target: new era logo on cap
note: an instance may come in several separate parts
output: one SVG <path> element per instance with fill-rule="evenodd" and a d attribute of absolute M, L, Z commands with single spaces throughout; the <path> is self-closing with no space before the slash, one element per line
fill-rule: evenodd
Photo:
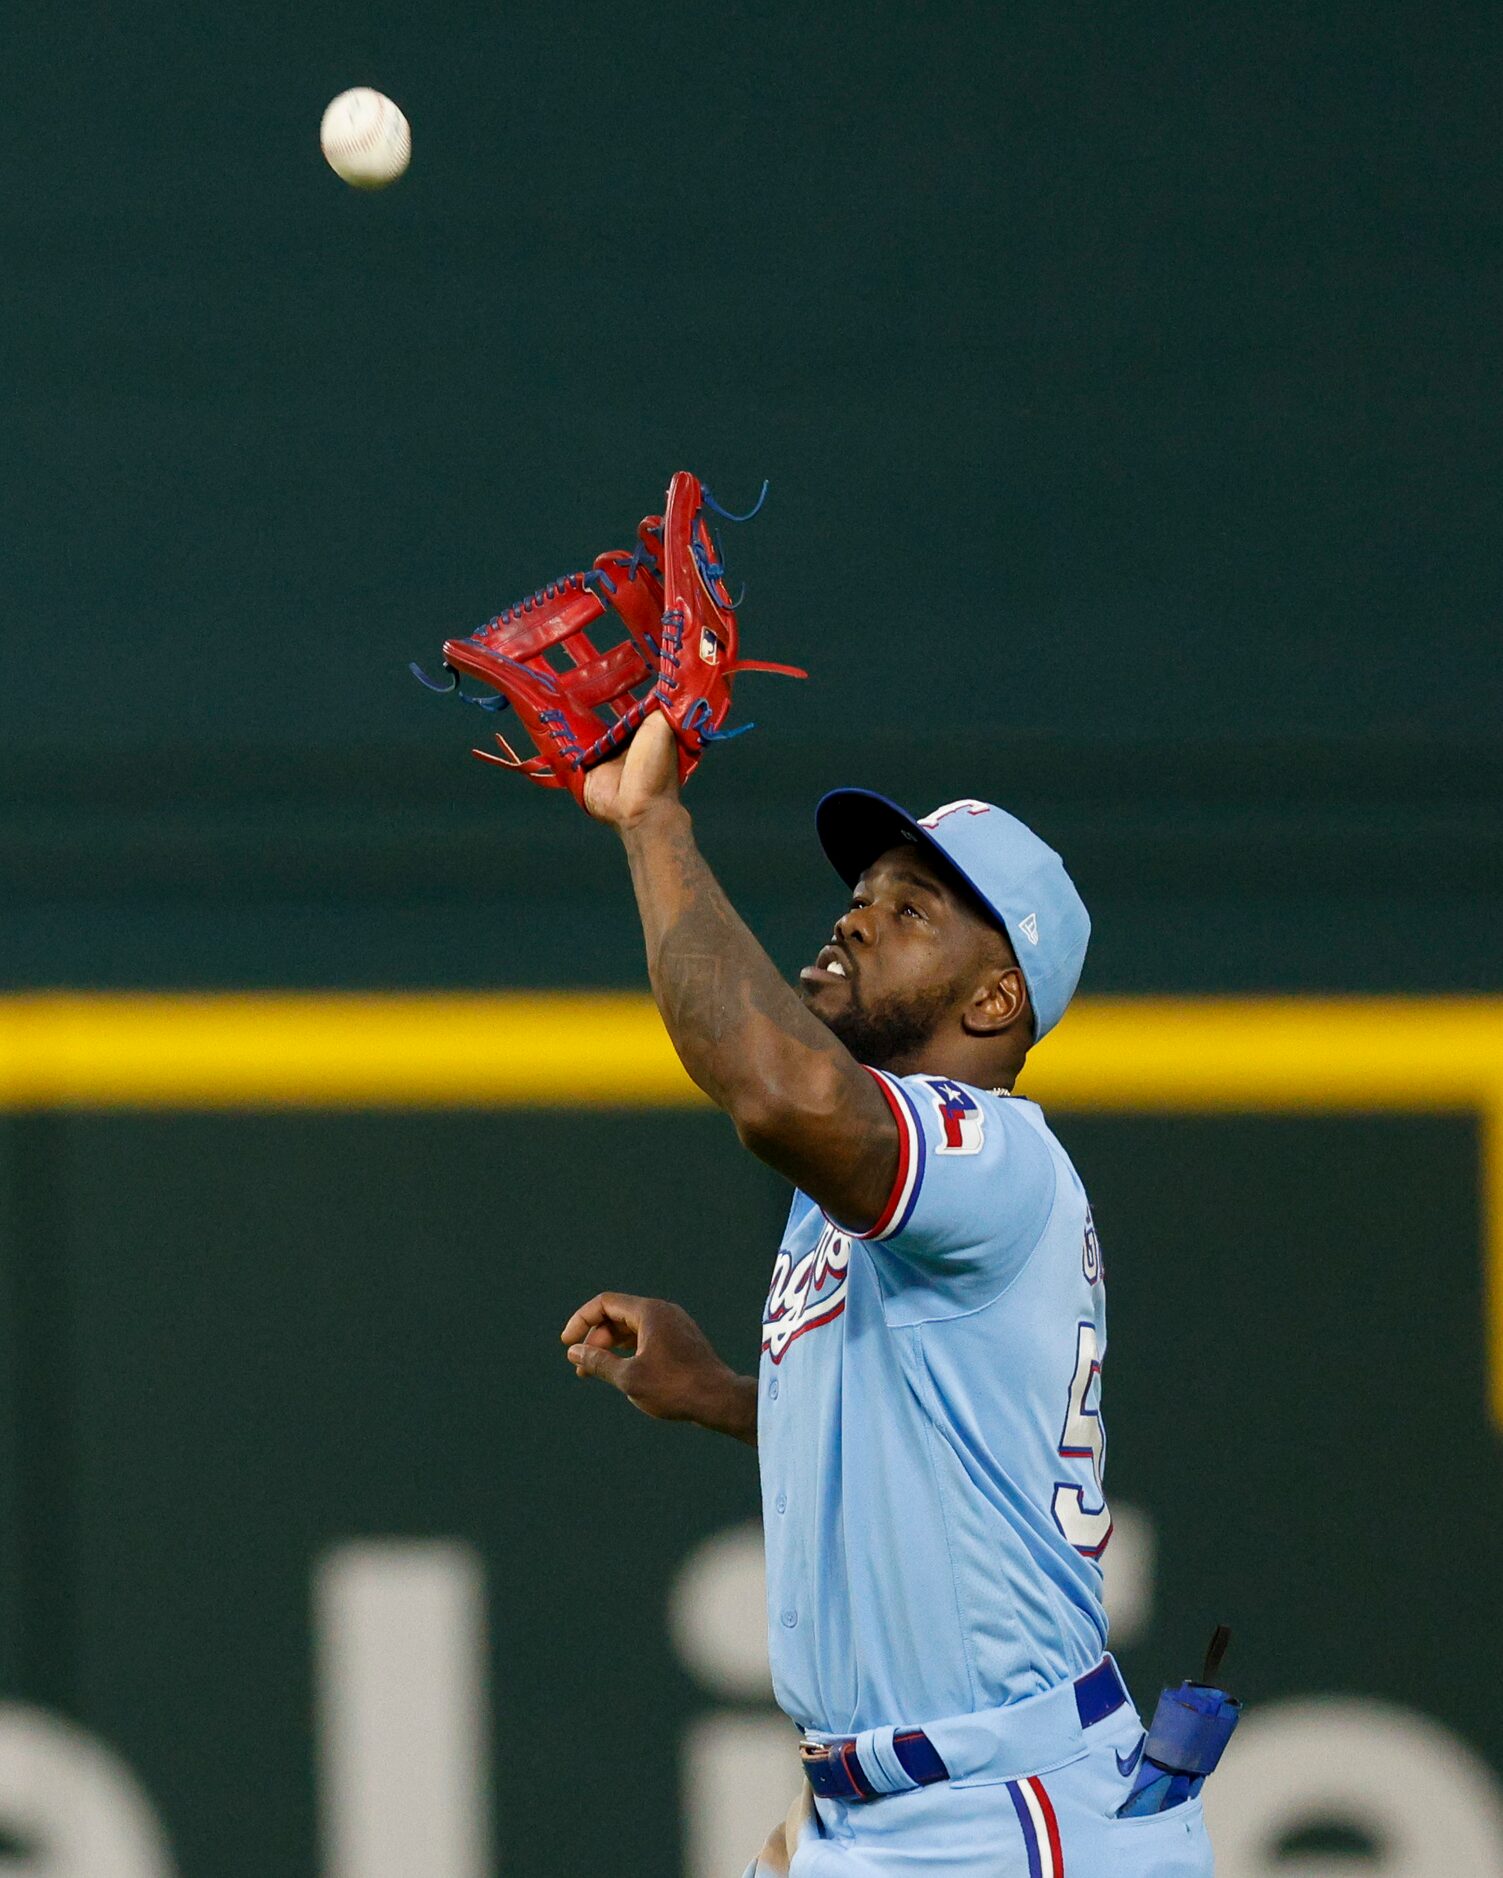
<path fill-rule="evenodd" d="M 1032 945 L 1038 945 L 1039 939 L 1037 917 L 1036 913 L 1030 913 L 1018 922 L 1019 928 Z"/>

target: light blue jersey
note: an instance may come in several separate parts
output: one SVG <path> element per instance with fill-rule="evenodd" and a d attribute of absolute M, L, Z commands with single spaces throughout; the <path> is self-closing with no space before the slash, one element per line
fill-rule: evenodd
<path fill-rule="evenodd" d="M 779 1704 L 803 1728 L 843 1733 L 959 1716 L 1021 1700 L 1082 1675 L 1101 1660 L 1106 1636 L 1099 1562 L 1111 1532 L 1102 1486 L 1105 1440 L 1098 1395 L 1106 1340 L 1103 1273 L 1085 1192 L 1035 1103 L 937 1078 L 874 1073 L 893 1110 L 901 1138 L 898 1176 L 885 1213 L 865 1236 L 840 1229 L 802 1192 L 795 1196 L 765 1309 L 758 1417 L 772 1667 Z"/>

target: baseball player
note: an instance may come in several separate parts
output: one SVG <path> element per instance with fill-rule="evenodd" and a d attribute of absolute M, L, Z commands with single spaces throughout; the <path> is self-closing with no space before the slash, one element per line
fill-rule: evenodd
<path fill-rule="evenodd" d="M 736 914 L 698 850 L 680 795 L 673 731 L 654 715 L 619 758 L 590 772 L 584 805 L 622 837 L 640 910 L 654 995 L 685 1069 L 732 1120 L 743 1143 L 796 1186 L 765 1307 L 759 1376 L 733 1374 L 679 1306 L 608 1291 L 581 1306 L 562 1331 L 569 1360 L 655 1417 L 696 1421 L 759 1447 L 771 1663 L 778 1702 L 801 1732 L 804 1791 L 746 1875 L 800 1878 L 1203 1878 L 1213 1867 L 1198 1797 L 1145 1817 L 1119 1817 L 1143 1749 L 1144 1731 L 1106 1644 L 1100 1563 L 1111 1536 L 1100 1394 L 1106 1340 L 1103 1266 L 1083 1186 L 1036 1104 L 1011 1093 L 1030 1047 L 1062 1018 L 1088 945 L 1089 917 L 1058 856 L 1016 818 L 981 800 L 955 801 L 919 819 L 866 790 L 840 789 L 818 805 L 817 834 L 852 897 L 795 992 Z"/>

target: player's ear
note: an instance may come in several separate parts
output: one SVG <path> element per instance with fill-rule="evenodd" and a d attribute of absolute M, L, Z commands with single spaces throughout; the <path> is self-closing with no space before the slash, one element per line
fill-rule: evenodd
<path fill-rule="evenodd" d="M 1020 968 L 1015 965 L 990 970 L 974 992 L 962 1015 L 962 1025 L 968 1034 L 979 1036 L 998 1035 L 1012 1028 L 1027 1014 L 1026 986 Z"/>

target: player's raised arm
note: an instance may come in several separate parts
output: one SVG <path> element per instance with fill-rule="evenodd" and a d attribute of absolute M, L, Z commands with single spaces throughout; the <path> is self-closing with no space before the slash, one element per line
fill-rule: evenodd
<path fill-rule="evenodd" d="M 654 715 L 637 732 L 623 757 L 589 772 L 584 804 L 592 815 L 616 828 L 626 849 L 643 926 L 652 988 L 677 1053 L 696 1084 L 731 1117 L 743 1142 L 840 1220 L 860 1230 L 877 1221 L 891 1191 L 899 1157 L 898 1126 L 878 1085 L 824 1023 L 805 1007 L 729 902 L 697 847 L 689 817 L 679 798 L 675 739 L 667 722 Z"/>

